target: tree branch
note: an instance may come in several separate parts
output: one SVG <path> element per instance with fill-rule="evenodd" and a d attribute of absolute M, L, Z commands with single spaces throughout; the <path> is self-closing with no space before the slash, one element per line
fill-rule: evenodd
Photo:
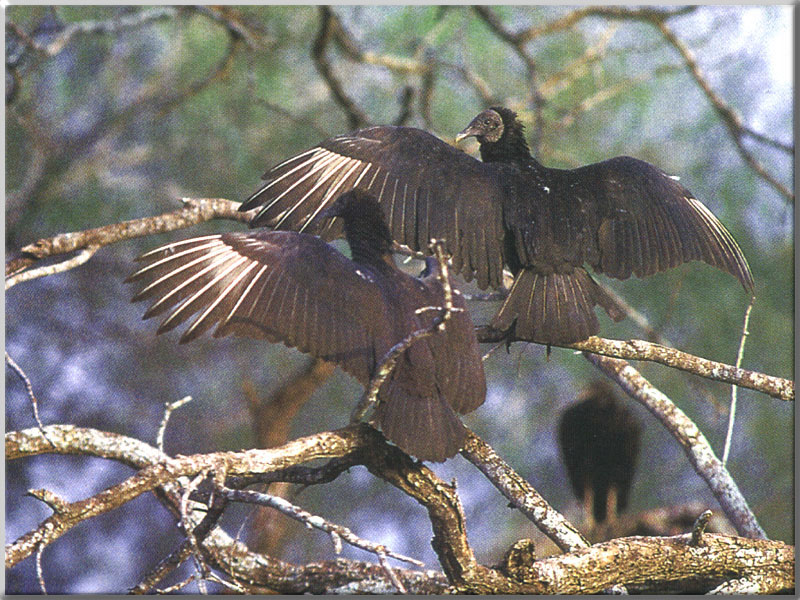
<path fill-rule="evenodd" d="M 369 470 L 404 491 L 427 508 L 434 530 L 434 548 L 457 568 L 450 573 L 454 591 L 497 593 L 593 593 L 621 583 L 633 590 L 654 591 L 670 586 L 677 590 L 708 590 L 730 579 L 729 589 L 759 589 L 768 594 L 793 588 L 794 549 L 781 542 L 751 540 L 705 533 L 699 546 L 691 546 L 691 534 L 667 538 L 639 537 L 619 539 L 533 562 L 517 560 L 515 570 L 506 574 L 477 564 L 465 539 L 463 515 L 454 489 L 435 477 L 430 470 L 383 441 L 379 433 L 363 426 L 301 438 L 278 449 L 190 456 L 170 459 L 146 443 L 120 435 L 66 425 L 52 425 L 45 428 L 56 447 L 51 446 L 37 428 L 6 434 L 6 452 L 9 460 L 42 453 L 79 454 L 111 458 L 141 469 L 132 479 L 158 468 L 171 467 L 164 489 L 179 503 L 180 489 L 176 478 L 223 465 L 227 472 L 242 475 L 280 470 L 279 465 L 334 454 L 360 451 Z M 252 552 L 215 526 L 204 536 L 199 525 L 193 529 L 208 561 L 234 579 L 236 585 L 264 586 L 282 593 L 389 592 L 382 566 L 341 559 L 298 566 Z M 443 593 L 446 583 L 440 573 L 393 569 L 409 593 Z M 16 542 L 7 547 L 7 565 L 18 563 Z M 193 510 L 188 517 L 203 520 L 207 515 Z M 178 549 L 173 563 L 189 556 Z M 41 539 L 34 551 L 53 540 Z M 68 513 L 79 503 L 64 504 Z"/>
<path fill-rule="evenodd" d="M 6 265 L 6 274 L 16 273 L 43 258 L 67 253 L 92 246 L 101 247 L 120 241 L 184 228 L 213 219 L 223 219 L 247 222 L 252 216 L 250 212 L 242 213 L 237 210 L 241 203 L 219 198 L 215 199 L 207 198 L 200 199 L 182 198 L 185 207 L 175 211 L 156 216 L 136 219 L 77 232 L 61 234 L 50 238 L 41 239 L 21 249 L 23 256 L 9 261 Z"/>
<path fill-rule="evenodd" d="M 326 53 L 327 47 L 334 33 L 336 18 L 329 6 L 320 6 L 320 28 L 312 48 L 312 59 L 317 70 L 327 85 L 334 99 L 342 108 L 347 116 L 351 130 L 366 126 L 370 121 L 368 117 L 346 93 L 340 82 L 334 74 Z"/>
<path fill-rule="evenodd" d="M 546 535 L 555 542 L 557 546 L 566 552 L 580 548 L 588 548 L 589 544 L 579 531 L 557 511 L 521 476 L 496 454 L 492 448 L 472 432 L 469 432 L 465 445 L 461 452 L 464 457 L 479 469 L 512 504 L 522 512 Z"/>
<path fill-rule="evenodd" d="M 553 345 L 628 360 L 639 360 L 655 362 L 709 379 L 723 382 L 758 391 L 784 401 L 795 401 L 795 383 L 790 380 L 740 368 L 700 357 L 669 347 L 642 340 L 616 340 L 593 336 L 585 340 L 573 344 Z M 486 343 L 524 341 L 509 337 L 503 333 L 487 327 L 479 327 L 476 332 L 479 342 Z"/>

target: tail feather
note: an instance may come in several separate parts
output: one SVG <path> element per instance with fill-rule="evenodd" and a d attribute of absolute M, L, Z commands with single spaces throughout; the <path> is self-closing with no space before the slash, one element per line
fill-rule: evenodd
<path fill-rule="evenodd" d="M 603 307 L 609 316 L 616 321 L 624 318 L 625 312 L 589 275 L 584 269 L 576 268 L 570 273 L 539 274 L 530 269 L 525 269 L 518 274 L 507 298 L 501 309 L 491 322 L 491 327 L 504 332 L 514 327 L 515 338 L 543 343 L 570 343 L 585 339 L 599 332 L 599 324 L 594 311 L 595 304 Z"/>
<path fill-rule="evenodd" d="M 424 461 L 441 462 L 455 455 L 463 446 L 467 434 L 467 430 L 444 399 L 437 397 L 425 398 L 408 394 L 397 389 L 397 393 L 385 394 L 376 411 L 377 421 L 386 438 L 400 447 L 403 451 Z"/>

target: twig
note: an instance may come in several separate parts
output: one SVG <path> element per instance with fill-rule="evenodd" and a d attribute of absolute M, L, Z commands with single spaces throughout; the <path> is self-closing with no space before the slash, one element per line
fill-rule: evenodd
<path fill-rule="evenodd" d="M 35 559 L 37 580 L 42 594 L 47 595 L 48 594 L 45 583 L 44 578 L 42 564 L 42 558 L 45 545 L 46 544 L 42 543 L 37 550 Z"/>
<path fill-rule="evenodd" d="M 140 581 L 141 582 L 129 590 L 129 594 L 145 594 L 168 574 L 177 568 L 188 558 L 192 555 L 193 550 L 188 540 L 184 540 L 179 547 L 163 560 Z"/>
<path fill-rule="evenodd" d="M 395 552 L 383 545 L 363 539 L 353 533 L 349 528 L 329 522 L 323 518 L 312 514 L 280 497 L 251 490 L 238 490 L 224 487 L 221 492 L 228 500 L 253 504 L 272 508 L 295 520 L 300 522 L 310 528 L 315 528 L 330 534 L 334 540 L 338 538 L 355 547 L 360 548 L 374 554 L 386 556 L 424 568 L 424 564 L 418 560 Z"/>
<path fill-rule="evenodd" d="M 556 20 L 540 25 L 536 25 L 514 34 L 516 40 L 522 44 L 541 36 L 569 29 L 583 19 L 596 16 L 611 19 L 654 22 L 661 22 L 673 17 L 689 14 L 698 8 L 694 6 L 687 6 L 669 10 L 651 7 L 632 9 L 620 6 L 586 6 L 574 10 Z"/>
<path fill-rule="evenodd" d="M 729 413 L 728 426 L 725 441 L 722 459 L 723 466 L 727 465 L 731 445 L 736 413 L 737 405 L 738 386 L 734 385 L 731 390 L 731 400 Z M 753 297 L 745 313 L 744 321 L 740 341 L 735 367 L 739 369 L 742 361 L 746 340 L 749 333 L 748 328 L 749 320 L 755 297 Z"/>
<path fill-rule="evenodd" d="M 432 239 L 430 243 L 431 250 L 437 260 L 439 268 L 437 278 L 444 288 L 444 307 L 435 307 L 442 311 L 442 316 L 435 318 L 428 328 L 413 331 L 390 348 L 381 359 L 379 365 L 366 388 L 359 402 L 352 412 L 350 422 L 354 423 L 361 420 L 370 408 L 377 403 L 380 389 L 394 369 L 401 355 L 418 340 L 433 335 L 436 331 L 443 331 L 452 312 L 456 310 L 453 306 L 453 294 L 449 279 L 449 269 L 447 263 L 447 258 L 444 252 L 444 240 Z M 424 311 L 431 307 L 423 307 Z"/>
<path fill-rule="evenodd" d="M 758 539 L 766 539 L 766 535 L 741 493 L 735 481 L 716 456 L 707 439 L 691 419 L 666 396 L 651 384 L 627 362 L 590 353 L 584 353 L 584 357 L 619 384 L 625 392 L 645 406 L 653 415 L 657 417 L 684 449 L 694 469 L 706 482 L 728 518 L 736 528 L 740 535 Z"/>
<path fill-rule="evenodd" d="M 31 403 L 34 418 L 37 425 L 43 436 L 47 439 L 42 422 L 39 415 L 38 408 L 38 401 L 34 393 L 30 380 L 22 369 L 10 356 L 6 350 L 5 352 L 5 358 L 6 362 L 9 366 L 18 376 L 22 380 Z M 52 445 L 52 441 L 48 440 Z"/>
<path fill-rule="evenodd" d="M 164 447 L 164 435 L 168 422 L 173 411 L 193 400 L 191 396 L 186 396 L 179 400 L 165 403 L 165 409 L 164 414 L 156 436 L 156 444 L 159 451 L 164 452 L 163 445 Z"/>
<path fill-rule="evenodd" d="M 64 261 L 30 270 L 19 272 L 7 278 L 5 282 L 5 289 L 6 291 L 15 285 L 21 282 L 28 281 L 38 278 L 64 272 L 86 263 L 96 252 L 100 246 L 93 245 L 85 248 L 74 257 Z"/>
<path fill-rule="evenodd" d="M 469 431 L 461 455 L 477 467 L 502 494 L 560 548 L 566 552 L 590 546 L 589 544 L 576 528 L 572 525 L 541 496 L 530 484 L 497 455 L 491 447 L 473 433 Z"/>
<path fill-rule="evenodd" d="M 713 515 L 712 510 L 706 510 L 698 516 L 692 528 L 690 545 L 695 546 L 701 545 L 702 541 L 702 536 L 705 531 L 709 521 Z"/>

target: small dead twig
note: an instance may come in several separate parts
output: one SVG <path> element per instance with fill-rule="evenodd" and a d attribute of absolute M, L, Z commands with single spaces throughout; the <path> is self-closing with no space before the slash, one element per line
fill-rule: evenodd
<path fill-rule="evenodd" d="M 186 396 L 179 400 L 165 403 L 165 409 L 163 417 L 156 436 L 156 444 L 159 451 L 164 452 L 164 437 L 166 428 L 172 412 L 178 408 L 186 404 L 192 400 L 192 396 Z"/>
<path fill-rule="evenodd" d="M 18 272 L 10 277 L 6 278 L 5 287 L 6 291 L 18 283 L 31 280 L 37 278 L 64 272 L 86 263 L 96 252 L 100 246 L 94 245 L 85 248 L 74 257 L 64 261 L 30 270 Z"/>
<path fill-rule="evenodd" d="M 731 398 L 727 431 L 724 446 L 722 460 L 723 467 L 727 465 L 731 445 L 736 413 L 737 405 L 738 386 L 734 385 L 731 390 Z M 745 313 L 744 320 L 736 362 L 735 368 L 740 369 L 743 357 L 746 340 L 749 333 L 748 327 L 750 315 L 755 298 L 753 297 Z"/>
<path fill-rule="evenodd" d="M 6 362 L 22 381 L 25 387 L 28 396 L 30 400 L 35 421 L 44 438 L 54 447 L 55 447 L 52 441 L 47 436 L 38 411 L 38 401 L 33 391 L 33 388 L 30 380 L 25 373 L 6 351 L 5 354 L 5 358 Z"/>
<path fill-rule="evenodd" d="M 44 596 L 48 594 L 45 583 L 44 578 L 42 564 L 42 558 L 44 549 L 47 544 L 41 543 L 36 553 L 35 561 L 36 565 L 36 574 L 38 583 L 40 587 L 41 592 Z"/>
<path fill-rule="evenodd" d="M 695 546 L 701 545 L 702 541 L 702 536 L 713 514 L 711 510 L 706 510 L 698 516 L 692 528 L 690 545 Z"/>
<path fill-rule="evenodd" d="M 312 514 L 280 497 L 251 490 L 239 490 L 224 488 L 220 491 L 227 500 L 249 503 L 272 508 L 293 519 L 303 523 L 306 527 L 318 529 L 327 533 L 331 536 L 337 555 L 341 552 L 341 540 L 351 545 L 377 555 L 389 578 L 399 590 L 403 593 L 404 588 L 385 559 L 389 557 L 421 567 L 425 564 L 417 560 L 392 551 L 385 546 L 361 538 L 353 533 L 349 528 L 329 522 L 321 517 Z"/>

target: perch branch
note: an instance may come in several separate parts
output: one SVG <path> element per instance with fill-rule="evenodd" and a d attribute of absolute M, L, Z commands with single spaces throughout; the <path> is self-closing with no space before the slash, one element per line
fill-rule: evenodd
<path fill-rule="evenodd" d="M 416 559 L 396 553 L 384 546 L 361 538 L 355 535 L 349 528 L 332 523 L 320 517 L 310 513 L 280 497 L 249 490 L 239 490 L 227 488 L 223 488 L 222 493 L 228 500 L 253 504 L 271 508 L 279 511 L 285 515 L 306 525 L 328 533 L 334 539 L 339 538 L 349 544 L 377 555 L 383 555 L 421 567 L 425 565 Z"/>
<path fill-rule="evenodd" d="M 593 336 L 580 342 L 559 346 L 620 359 L 650 361 L 655 362 L 709 379 L 736 385 L 761 392 L 784 401 L 795 401 L 795 386 L 794 381 L 740 368 L 693 355 L 676 349 L 642 340 L 616 340 Z M 486 343 L 524 341 L 510 338 L 503 333 L 487 327 L 480 327 L 476 332 L 479 342 Z"/>

